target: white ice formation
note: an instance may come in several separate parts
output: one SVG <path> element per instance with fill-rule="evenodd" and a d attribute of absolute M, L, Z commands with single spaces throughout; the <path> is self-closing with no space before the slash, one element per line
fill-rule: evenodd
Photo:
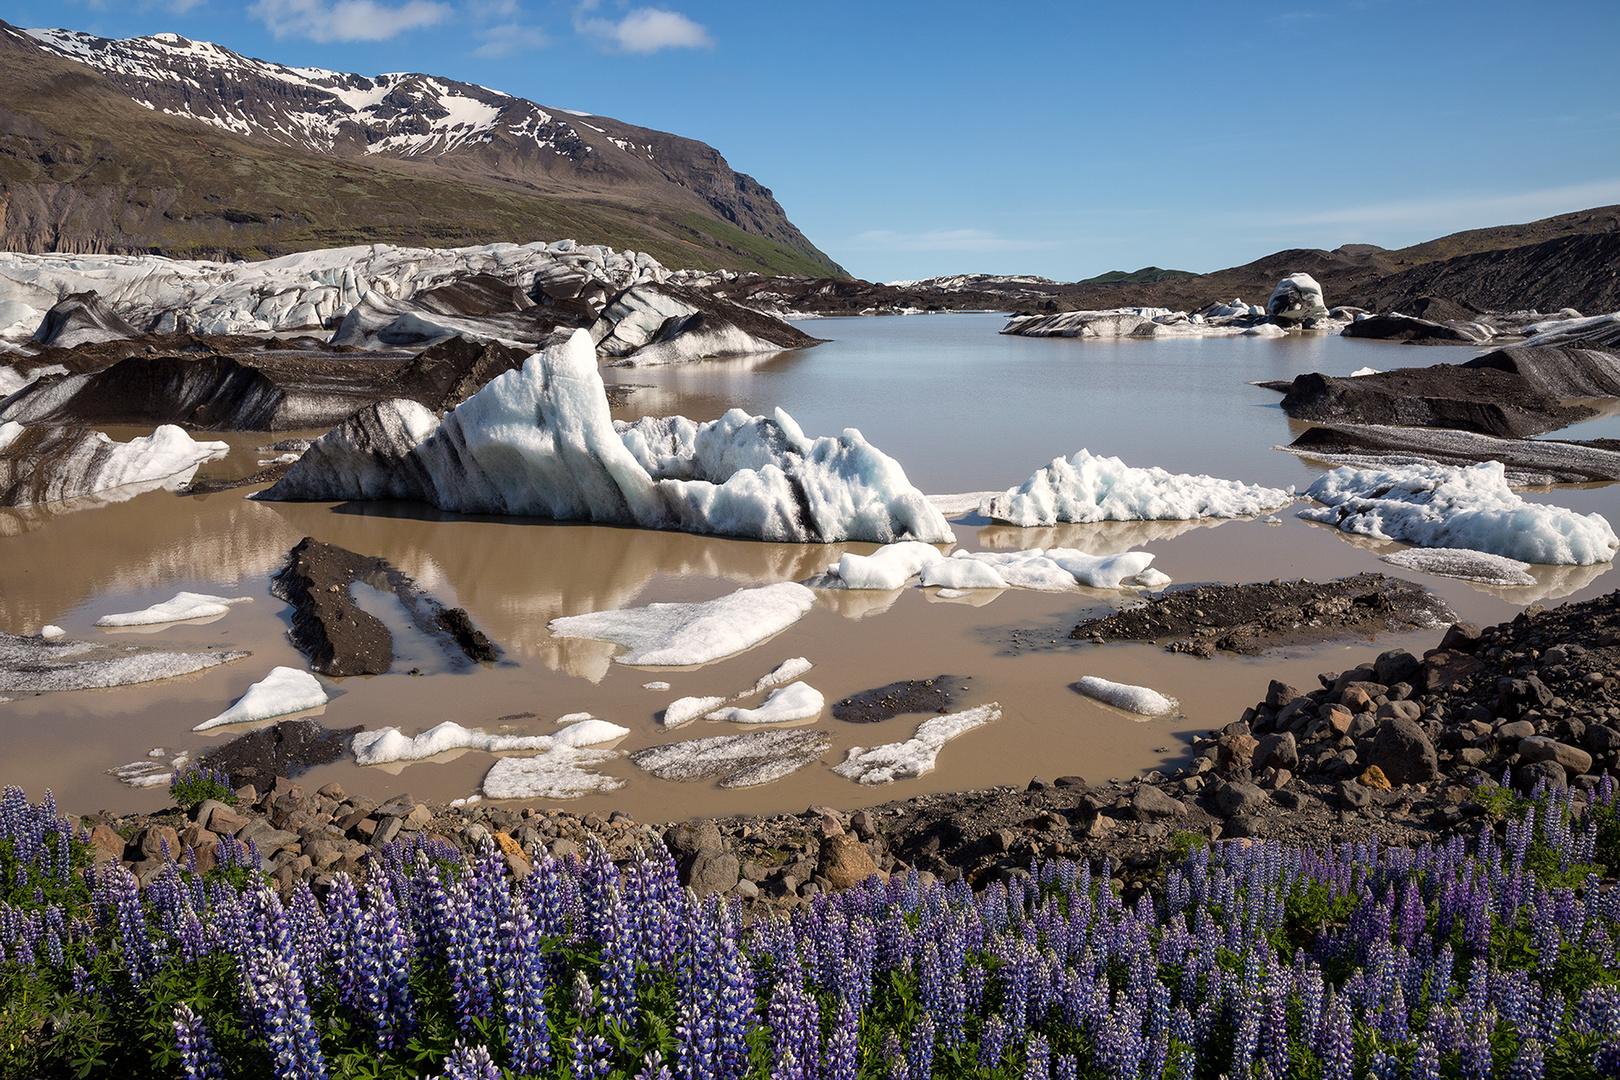
<path fill-rule="evenodd" d="M 40 636 L 47 640 L 51 640 L 65 636 L 67 632 L 62 627 L 52 624 L 46 624 L 41 629 Z"/>
<path fill-rule="evenodd" d="M 658 778 L 673 781 L 689 781 L 719 777 L 718 786 L 727 789 L 756 786 L 779 779 L 816 762 L 830 747 L 830 741 L 824 731 L 799 729 L 761 731 L 744 734 L 703 738 L 646 748 L 629 755 L 636 765 Z"/>
<path fill-rule="evenodd" d="M 793 657 L 784 661 L 770 672 L 758 679 L 751 691 L 740 693 L 733 696 L 740 697 L 760 693 L 776 687 L 785 685 L 812 669 L 814 665 L 805 657 Z"/>
<path fill-rule="evenodd" d="M 20 507 L 43 504 L 94 495 L 114 501 L 159 488 L 175 489 L 189 482 L 201 464 L 226 455 L 228 443 L 195 441 L 178 425 L 161 425 L 150 435 L 119 444 L 100 431 L 53 428 L 30 429 L 15 421 L 0 423 L 0 494 L 8 506 Z"/>
<path fill-rule="evenodd" d="M 922 722 L 909 740 L 869 748 L 853 747 L 848 750 L 844 761 L 832 769 L 836 773 L 868 787 L 923 775 L 935 769 L 938 752 L 949 740 L 1000 718 L 1001 710 L 997 702 L 968 710 L 932 717 Z"/>
<path fill-rule="evenodd" d="M 896 463 L 850 428 L 837 438 L 808 438 L 780 408 L 772 420 L 732 410 L 717 420 L 699 425 L 680 417 L 643 419 L 632 425 L 614 425 L 589 334 L 578 330 L 567 340 L 527 359 L 522 369 L 500 375 L 441 420 L 415 402 L 390 401 L 365 411 L 315 442 L 280 482 L 259 497 L 272 500 L 415 499 L 452 512 L 540 516 L 788 542 L 953 540 L 951 529 Z"/>
<path fill-rule="evenodd" d="M 764 724 L 791 723 L 812 719 L 820 715 L 825 705 L 825 699 L 821 693 L 803 682 L 795 682 L 773 690 L 763 704 L 756 708 L 750 709 L 735 706 L 720 709 L 707 714 L 707 719 L 753 725 Z"/>
<path fill-rule="evenodd" d="M 451 751 L 466 749 L 493 752 L 520 751 L 548 751 L 556 747 L 577 748 L 609 742 L 629 734 L 629 729 L 600 719 L 589 718 L 576 721 L 550 735 L 513 735 L 466 728 L 452 721 L 445 721 L 415 736 L 407 736 L 391 726 L 354 735 L 352 746 L 357 764 L 362 766 L 418 761 Z"/>
<path fill-rule="evenodd" d="M 80 640 L 54 640 L 0 633 L 0 692 L 38 692 L 118 687 L 197 672 L 251 655 L 246 651 L 228 650 L 158 651 L 142 647 Z"/>
<path fill-rule="evenodd" d="M 1127 466 L 1119 458 L 1095 456 L 1084 448 L 1067 460 L 1060 458 L 1033 474 L 1024 484 L 987 500 L 978 511 L 981 515 L 1023 527 L 1071 523 L 1137 520 L 1186 520 L 1206 518 L 1233 518 L 1259 514 L 1293 502 L 1294 493 L 1200 475 L 1172 474 L 1158 467 L 1142 468 Z"/>
<path fill-rule="evenodd" d="M 1114 707 L 1146 717 L 1169 715 L 1179 711 L 1179 702 L 1147 687 L 1120 683 L 1094 676 L 1083 676 L 1076 685 L 1081 693 Z"/>
<path fill-rule="evenodd" d="M 496 761 L 482 782 L 483 796 L 496 799 L 567 799 L 616 790 L 624 785 L 624 779 L 591 771 L 593 767 L 619 757 L 619 751 L 584 748 L 558 744 L 532 757 L 505 757 Z"/>
<path fill-rule="evenodd" d="M 1494 461 L 1466 467 L 1412 465 L 1375 471 L 1343 467 L 1324 473 L 1304 494 L 1324 505 L 1300 511 L 1298 517 L 1331 525 L 1343 531 L 1382 540 L 1399 540 L 1422 547 L 1471 549 L 1533 564 L 1588 565 L 1612 561 L 1620 542 L 1607 520 L 1595 513 L 1582 515 L 1561 507 L 1529 503 L 1509 489 L 1503 465 Z"/>
<path fill-rule="evenodd" d="M 885 590 L 900 588 L 909 580 L 930 564 L 942 561 L 944 557 L 936 547 L 916 540 L 885 545 L 870 555 L 864 556 L 853 553 L 844 553 L 836 567 L 830 567 L 829 571 L 838 575 L 847 588 Z"/>
<path fill-rule="evenodd" d="M 641 608 L 590 613 L 551 620 L 549 628 L 555 636 L 609 641 L 625 646 L 628 651 L 614 659 L 633 666 L 691 666 L 707 663 L 748 649 L 794 624 L 814 606 L 814 593 L 800 584 L 784 582 L 757 588 L 746 589 L 709 601 L 694 603 L 654 603 Z"/>
<path fill-rule="evenodd" d="M 867 556 L 845 554 L 839 563 L 828 567 L 828 579 L 836 578 L 846 588 L 858 590 L 897 590 L 915 576 L 923 587 L 938 587 L 961 590 L 1019 588 L 1052 591 L 1072 590 L 1078 585 L 1107 589 L 1163 585 L 1169 578 L 1149 569 L 1155 555 L 1138 551 L 1096 557 L 1069 548 L 1033 549 L 1014 552 L 955 552 L 948 558 L 927 544 L 890 544 Z"/>
<path fill-rule="evenodd" d="M 716 715 L 710 715 L 725 705 L 726 701 L 750 697 L 789 683 L 812 668 L 813 664 L 804 657 L 795 657 L 787 660 L 757 680 L 752 687 L 731 695 L 730 699 L 723 696 L 700 696 L 684 697 L 671 702 L 664 711 L 661 722 L 666 729 L 685 725 L 701 716 L 706 716 L 710 719 L 721 719 Z M 668 689 L 668 684 L 647 684 L 650 689 L 656 685 L 663 689 Z M 815 711 L 819 712 L 821 707 L 818 703 Z"/>
<path fill-rule="evenodd" d="M 656 287 L 638 286 L 627 291 L 606 306 L 589 331 L 602 357 L 613 357 L 608 366 L 659 366 L 708 358 L 741 356 L 782 351 L 780 346 L 760 338 L 722 320 L 706 319 L 698 308 Z"/>
<path fill-rule="evenodd" d="M 1530 564 L 1485 552 L 1462 549 L 1412 548 L 1380 556 L 1382 561 L 1402 568 L 1491 585 L 1506 586 L 1530 586 L 1538 584 L 1537 579 L 1527 572 Z"/>
<path fill-rule="evenodd" d="M 662 719 L 662 724 L 666 729 L 683 726 L 724 705 L 727 699 L 722 696 L 689 696 L 676 699 L 665 708 Z"/>
<path fill-rule="evenodd" d="M 259 721 L 325 706 L 329 699 L 326 690 L 315 676 L 301 669 L 278 665 L 263 679 L 252 685 L 229 709 L 195 726 L 192 730 L 201 731 L 223 726 Z"/>
<path fill-rule="evenodd" d="M 109 614 L 97 619 L 95 625 L 101 627 L 129 627 L 158 625 L 220 616 L 228 612 L 230 605 L 252 602 L 252 597 L 230 598 L 182 591 L 170 600 L 133 612 Z"/>
<path fill-rule="evenodd" d="M 1322 287 L 1311 275 L 1297 271 L 1281 279 L 1268 299 L 1266 307 L 1267 314 L 1278 321 L 1297 322 L 1325 317 L 1327 313 Z"/>

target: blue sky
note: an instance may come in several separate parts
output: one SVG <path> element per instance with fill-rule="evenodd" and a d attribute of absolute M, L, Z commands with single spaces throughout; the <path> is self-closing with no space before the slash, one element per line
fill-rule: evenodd
<path fill-rule="evenodd" d="M 66 26 L 116 38 L 170 30 L 268 60 L 360 72 L 425 71 L 701 139 L 769 187 L 811 240 L 856 275 L 880 281 L 959 272 L 1034 273 L 1065 280 L 1152 264 L 1207 272 L 1284 248 L 1367 242 L 1394 247 L 1461 230 L 1620 202 L 1620 76 L 1592 45 L 1620 31 L 1620 4 L 1352 0 L 1292 9 L 1273 3 L 920 3 L 525 0 L 33 0 L 0 6 L 4 19 L 20 26 Z"/>

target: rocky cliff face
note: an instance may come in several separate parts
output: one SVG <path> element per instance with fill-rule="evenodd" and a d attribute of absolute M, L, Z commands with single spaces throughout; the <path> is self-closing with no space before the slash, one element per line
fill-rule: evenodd
<path fill-rule="evenodd" d="M 732 169 L 719 152 L 701 142 L 604 118 L 567 112 L 475 85 L 418 73 L 367 76 L 269 63 L 169 33 L 116 41 L 69 30 L 21 30 L 0 22 L 0 155 L 0 244 L 13 250 L 130 251 L 144 249 L 191 255 L 213 239 L 228 253 L 270 252 L 339 241 L 341 223 L 360 211 L 403 242 L 541 238 L 513 234 L 536 199 L 551 202 L 557 234 L 646 248 L 662 254 L 698 243 L 697 263 L 748 268 L 840 272 L 790 221 L 768 188 Z M 320 188 L 301 175 L 286 205 L 254 197 L 252 173 L 324 173 Z M 417 193 L 389 193 L 402 185 L 459 188 L 457 197 L 420 200 Z M 367 207 L 379 194 L 393 206 Z M 437 218 L 421 207 L 444 207 Z M 75 96 L 82 107 L 63 108 Z"/>

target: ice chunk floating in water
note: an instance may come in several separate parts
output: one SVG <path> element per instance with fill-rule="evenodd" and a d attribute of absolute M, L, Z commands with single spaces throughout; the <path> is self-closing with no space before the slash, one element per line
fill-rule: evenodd
<path fill-rule="evenodd" d="M 1120 683 L 1093 676 L 1083 676 L 1076 685 L 1081 693 L 1112 706 L 1146 717 L 1169 715 L 1178 711 L 1179 703 L 1174 699 L 1161 694 L 1147 687 Z"/>
<path fill-rule="evenodd" d="M 1331 525 L 1343 531 L 1383 540 L 1398 540 L 1429 548 L 1465 548 L 1534 564 L 1589 565 L 1611 561 L 1620 542 L 1607 520 L 1596 513 L 1583 515 L 1562 507 L 1528 503 L 1509 489 L 1502 463 L 1491 461 L 1472 466 L 1413 465 L 1381 470 L 1340 467 L 1322 475 L 1305 493 L 1324 506 L 1300 511 L 1298 517 Z"/>
<path fill-rule="evenodd" d="M 173 599 L 138 611 L 105 615 L 94 624 L 101 627 L 126 627 L 155 625 L 220 616 L 228 611 L 230 605 L 252 602 L 252 597 L 229 598 L 181 591 Z"/>
<path fill-rule="evenodd" d="M 615 658 L 620 663 L 641 666 L 689 666 L 707 663 L 746 650 L 792 625 L 814 606 L 814 595 L 808 588 L 790 581 L 738 592 L 702 603 L 654 603 L 642 608 L 592 613 L 555 619 L 548 625 L 553 634 L 562 637 L 590 638 L 624 645 L 629 651 Z"/>
<path fill-rule="evenodd" d="M 240 699 L 224 712 L 195 726 L 194 732 L 222 726 L 263 720 L 320 707 L 330 700 L 322 684 L 309 671 L 278 665 L 262 680 L 252 685 Z"/>
<path fill-rule="evenodd" d="M 616 790 L 625 784 L 622 779 L 589 771 L 592 767 L 621 756 L 618 751 L 583 748 L 559 744 L 533 757 L 508 757 L 498 760 L 486 775 L 482 785 L 484 796 L 498 799 L 535 798 L 563 799 Z"/>
<path fill-rule="evenodd" d="M 700 697 L 684 697 L 671 702 L 664 711 L 662 723 L 665 728 L 673 728 L 682 726 L 722 706 L 727 699 L 722 696 L 702 696 Z"/>
<path fill-rule="evenodd" d="M 756 732 L 740 735 L 711 737 L 646 748 L 629 755 L 636 765 L 658 778 L 673 781 L 687 781 L 720 777 L 719 786 L 727 789 L 755 786 L 787 776 L 817 761 L 831 746 L 826 732 L 814 730 Z"/>
<path fill-rule="evenodd" d="M 497 377 L 440 421 L 422 406 L 406 401 L 384 402 L 317 440 L 280 482 L 258 497 L 271 500 L 415 499 L 454 512 L 542 516 L 790 542 L 953 540 L 944 518 L 907 479 L 902 467 L 850 428 L 837 438 L 809 439 L 787 414 L 778 408 L 773 418 L 750 417 L 738 409 L 701 426 L 681 417 L 644 419 L 633 425 L 614 426 L 590 335 L 580 330 L 564 342 L 529 358 L 521 369 Z"/>
<path fill-rule="evenodd" d="M 824 696 L 804 682 L 797 682 L 774 690 L 761 706 L 751 709 L 736 707 L 723 708 L 708 714 L 708 719 L 748 724 L 790 723 L 814 718 L 820 714 L 825 704 Z"/>
<path fill-rule="evenodd" d="M 495 752 L 525 750 L 547 751 L 555 747 L 583 747 L 611 741 L 629 734 L 629 729 L 600 719 L 586 718 L 575 722 L 551 735 L 518 735 L 491 733 L 478 729 L 469 729 L 450 721 L 443 722 L 414 737 L 404 735 L 396 728 L 390 727 L 358 733 L 351 742 L 357 764 L 364 766 L 421 760 L 458 749 L 469 749 Z"/>
<path fill-rule="evenodd" d="M 1077 584 L 1097 588 L 1116 589 L 1132 585 L 1167 582 L 1162 574 L 1143 580 L 1155 555 L 1145 552 L 1129 552 L 1095 557 L 1070 548 L 1034 549 L 1008 553 L 956 551 L 947 559 L 929 545 L 907 542 L 882 547 L 869 556 L 845 554 L 839 564 L 829 567 L 829 574 L 841 579 L 847 589 L 897 590 L 915 575 L 924 587 L 937 586 L 954 589 L 1000 589 L 1010 587 L 1052 591 L 1072 590 Z"/>
<path fill-rule="evenodd" d="M 1380 556 L 1382 561 L 1403 568 L 1492 585 L 1507 586 L 1528 586 L 1538 584 L 1537 579 L 1526 572 L 1530 564 L 1488 553 L 1463 549 L 1439 549 L 1413 548 Z"/>
<path fill-rule="evenodd" d="M 1046 526 L 1061 523 L 1138 520 L 1188 520 L 1202 518 L 1231 518 L 1259 514 L 1295 501 L 1293 492 L 1198 475 L 1172 474 L 1160 468 L 1138 468 L 1125 465 L 1119 458 L 1093 456 L 1084 448 L 1067 460 L 1058 458 L 1017 487 L 986 500 L 979 512 L 984 516 L 1019 526 Z"/>
<path fill-rule="evenodd" d="M 961 712 L 932 717 L 921 724 L 912 738 L 871 748 L 853 747 L 848 750 L 845 761 L 832 769 L 836 773 L 868 787 L 923 775 L 935 768 L 938 753 L 947 741 L 1000 718 L 1001 710 L 997 702 Z"/>
<path fill-rule="evenodd" d="M 0 692 L 40 692 L 124 686 L 191 673 L 246 657 L 247 651 L 205 650 L 188 652 L 156 651 L 141 647 L 72 640 L 49 641 L 39 637 L 23 637 L 0 632 Z"/>

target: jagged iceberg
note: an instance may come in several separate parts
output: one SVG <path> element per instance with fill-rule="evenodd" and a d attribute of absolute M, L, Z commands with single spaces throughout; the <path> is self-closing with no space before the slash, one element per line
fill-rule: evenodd
<path fill-rule="evenodd" d="M 225 711 L 195 726 L 192 730 L 201 731 L 217 727 L 263 720 L 321 707 L 330 700 L 326 690 L 315 676 L 304 670 L 285 666 L 277 666 L 263 679 L 251 685 L 241 698 Z"/>
<path fill-rule="evenodd" d="M 785 582 L 741 591 L 700 603 L 656 603 L 635 609 L 591 613 L 554 619 L 548 625 L 554 635 L 608 641 L 625 646 L 629 651 L 615 658 L 620 663 L 639 666 L 691 666 L 707 663 L 748 649 L 794 624 L 815 605 L 814 593 L 800 584 Z"/>
<path fill-rule="evenodd" d="M 119 444 L 102 432 L 82 428 L 26 427 L 15 420 L 0 424 L 0 506 L 25 507 L 74 499 L 93 494 L 113 501 L 158 488 L 177 488 L 190 481 L 201 464 L 225 455 L 229 448 L 225 442 L 197 442 L 177 425 L 162 425 L 151 434 Z"/>
<path fill-rule="evenodd" d="M 1325 505 L 1300 511 L 1297 516 L 1375 539 L 1404 541 L 1422 547 L 1471 549 L 1533 564 L 1590 565 L 1612 561 L 1620 540 L 1606 519 L 1596 513 L 1583 515 L 1562 507 L 1528 503 L 1509 488 L 1503 464 L 1492 461 L 1466 467 L 1416 465 L 1379 470 L 1342 467 L 1323 474 L 1304 494 Z"/>
<path fill-rule="evenodd" d="M 521 369 L 500 375 L 442 419 L 413 402 L 393 401 L 370 408 L 316 441 L 280 482 L 257 497 L 270 500 L 414 499 L 453 512 L 543 516 L 788 542 L 895 541 L 905 538 L 944 543 L 955 539 L 943 517 L 907 479 L 903 469 L 850 428 L 839 437 L 809 439 L 782 409 L 771 419 L 732 410 L 714 422 L 695 424 L 681 417 L 644 419 L 633 425 L 614 425 L 590 336 L 578 330 L 569 339 L 530 358 Z"/>
<path fill-rule="evenodd" d="M 227 613 L 232 605 L 252 602 L 253 597 L 237 597 L 231 598 L 182 591 L 170 600 L 137 611 L 104 615 L 95 621 L 97 627 L 131 627 L 159 625 L 192 620 L 218 617 Z"/>
<path fill-rule="evenodd" d="M 1179 711 L 1179 702 L 1147 687 L 1120 683 L 1094 676 L 1083 676 L 1075 686 L 1083 694 L 1120 709 L 1147 717 L 1168 715 Z"/>
<path fill-rule="evenodd" d="M 356 761 L 361 766 L 417 761 L 455 750 L 469 749 L 493 752 L 514 751 L 548 751 L 556 747 L 578 748 L 611 741 L 629 734 L 629 729 L 597 718 L 585 718 L 569 724 L 551 735 L 511 735 L 466 728 L 452 721 L 445 721 L 415 736 L 406 736 L 392 726 L 356 734 L 351 742 Z"/>
<path fill-rule="evenodd" d="M 1187 520 L 1203 518 L 1233 518 L 1260 514 L 1295 501 L 1294 492 L 1199 475 L 1172 474 L 1160 468 L 1129 467 L 1118 458 L 1094 456 L 1084 448 L 1067 460 L 1060 458 L 1033 474 L 1022 486 L 1001 493 L 983 502 L 978 512 L 986 517 L 1024 527 L 1071 523 L 1140 520 Z"/>
<path fill-rule="evenodd" d="M 833 767 L 833 772 L 866 786 L 873 786 L 922 775 L 935 769 L 939 750 L 950 740 L 1000 718 L 1001 710 L 997 702 L 972 709 L 933 717 L 922 722 L 911 739 L 869 748 L 856 746 L 849 749 L 843 762 Z"/>

